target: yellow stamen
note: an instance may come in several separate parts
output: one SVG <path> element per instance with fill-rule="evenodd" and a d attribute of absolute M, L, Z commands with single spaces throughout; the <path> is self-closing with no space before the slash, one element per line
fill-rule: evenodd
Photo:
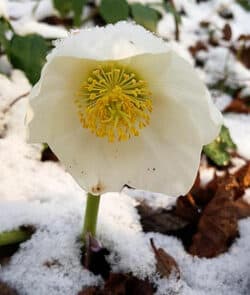
<path fill-rule="evenodd" d="M 127 140 L 133 136 L 139 136 L 139 130 L 147 126 L 150 121 L 150 114 L 152 111 L 152 105 L 151 94 L 147 86 L 146 81 L 140 79 L 137 74 L 127 68 L 116 63 L 104 63 L 93 70 L 82 84 L 75 100 L 81 124 L 84 128 L 88 128 L 92 133 L 99 137 L 107 137 L 110 142 Z"/>

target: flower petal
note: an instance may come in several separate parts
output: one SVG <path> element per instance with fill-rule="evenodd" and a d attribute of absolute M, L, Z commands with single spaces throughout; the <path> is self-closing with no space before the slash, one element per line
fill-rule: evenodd
<path fill-rule="evenodd" d="M 40 80 L 33 89 L 30 95 L 30 106 L 36 116 L 28 115 L 27 122 L 29 125 L 29 140 L 32 142 L 48 142 L 58 136 L 62 136 L 73 129 L 80 125 L 79 120 L 74 102 L 74 98 L 75 98 L 82 82 L 88 73 L 90 68 L 93 68 L 96 63 L 95 61 L 81 59 L 77 59 L 73 57 L 56 57 L 46 65 L 42 72 Z M 30 110 L 27 114 L 31 114 Z"/>
<path fill-rule="evenodd" d="M 79 128 L 67 134 L 63 137 L 59 137 L 54 141 L 49 143 L 50 146 L 66 166 L 68 170 L 81 186 L 93 193 L 102 193 L 108 191 L 119 191 L 125 183 L 137 188 L 165 193 L 176 196 L 187 192 L 194 181 L 200 160 L 201 146 L 199 138 L 196 133 L 192 134 L 195 127 L 184 108 L 174 102 L 168 102 L 168 114 L 163 112 L 158 113 L 162 106 L 158 106 L 155 112 L 155 117 L 164 113 L 165 118 L 158 118 L 158 128 L 157 130 L 150 126 L 146 128 L 141 136 L 132 138 L 128 142 L 114 143 L 109 143 L 107 140 L 93 136 L 90 132 L 84 132 Z M 164 138 L 159 138 L 158 131 L 163 128 L 166 133 Z"/>
<path fill-rule="evenodd" d="M 71 33 L 69 37 L 56 42 L 56 47 L 49 56 L 48 59 L 51 59 L 56 56 L 69 56 L 76 57 L 99 60 L 109 60 L 125 58 L 139 54 L 148 53 L 155 53 L 164 52 L 169 48 L 162 40 L 140 26 L 132 23 L 124 22 L 119 22 L 114 25 L 111 24 L 104 27 L 96 27 Z"/>
<path fill-rule="evenodd" d="M 149 87 L 154 94 L 154 100 L 159 100 L 157 99 L 163 96 L 168 100 L 173 100 L 177 103 L 185 107 L 185 112 L 188 112 L 191 120 L 195 121 L 195 128 L 199 131 L 201 142 L 204 145 L 211 142 L 219 133 L 223 120 L 221 113 L 213 103 L 209 93 L 206 87 L 194 69 L 187 61 L 176 54 L 172 50 L 165 53 L 141 55 L 135 57 L 131 60 L 131 64 L 139 73 L 143 73 L 143 78 L 149 83 Z M 155 101 L 153 103 L 155 106 Z"/>

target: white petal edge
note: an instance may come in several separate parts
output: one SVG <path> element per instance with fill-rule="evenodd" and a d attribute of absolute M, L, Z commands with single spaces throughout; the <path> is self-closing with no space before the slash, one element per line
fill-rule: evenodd
<path fill-rule="evenodd" d="M 145 29 L 141 26 L 128 22 L 122 21 L 115 24 L 110 24 L 104 27 L 96 27 L 75 32 L 72 32 L 67 38 L 59 40 L 55 42 L 56 46 L 48 57 L 48 61 L 57 56 L 69 56 L 81 58 L 100 60 L 110 60 L 127 58 L 135 55 L 149 53 L 155 53 L 166 52 L 168 49 L 168 45 L 161 39 Z"/>

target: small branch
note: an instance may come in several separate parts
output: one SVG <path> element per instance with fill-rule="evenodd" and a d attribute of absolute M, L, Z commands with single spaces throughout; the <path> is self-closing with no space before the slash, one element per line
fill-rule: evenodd
<path fill-rule="evenodd" d="M 173 13 L 175 24 L 175 40 L 178 41 L 180 40 L 180 37 L 179 22 L 178 20 L 176 7 L 174 1 L 175 0 L 169 0 L 169 2 L 173 9 L 174 13 Z"/>
<path fill-rule="evenodd" d="M 23 98 L 27 96 L 30 92 L 27 92 L 15 98 L 3 111 L 4 115 L 5 114 L 10 111 L 11 108 L 19 101 Z"/>

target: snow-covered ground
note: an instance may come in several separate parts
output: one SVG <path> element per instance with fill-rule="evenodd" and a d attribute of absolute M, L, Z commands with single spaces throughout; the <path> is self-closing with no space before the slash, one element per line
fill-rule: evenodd
<path fill-rule="evenodd" d="M 19 251 L 14 254 L 9 264 L 0 268 L 0 279 L 17 289 L 20 295 L 75 295 L 85 286 L 104 284 L 101 277 L 94 275 L 80 265 L 80 249 L 79 236 L 81 232 L 85 202 L 85 194 L 60 164 L 52 162 L 40 162 L 40 158 L 42 146 L 26 144 L 24 122 L 27 97 L 23 98 L 6 112 L 6 108 L 15 98 L 28 92 L 31 87 L 21 70 L 12 70 L 10 78 L 0 75 L 0 134 L 5 132 L 6 136 L 0 139 L 0 232 L 13 229 L 21 225 L 34 225 L 36 231 L 30 240 L 22 244 Z M 138 200 L 147 199 L 151 206 L 172 206 L 175 200 L 166 196 L 137 191 L 129 194 L 127 190 L 122 193 L 109 193 L 104 195 L 101 202 L 100 214 L 97 235 L 103 245 L 113 251 L 108 258 L 113 271 L 131 272 L 135 275 L 142 278 L 148 277 L 158 285 L 157 295 L 175 294 L 186 295 L 248 295 L 250 291 L 250 218 L 240 221 L 240 237 L 232 246 L 228 252 L 212 259 L 202 259 L 192 256 L 185 251 L 181 242 L 174 237 L 153 233 L 143 233 L 135 206 Z M 233 11 L 235 18 L 231 25 L 235 36 L 250 33 L 250 15 L 232 1 L 212 0 L 196 6 L 192 0 L 176 1 L 177 7 L 181 6 L 186 10 L 181 33 L 181 49 L 189 56 L 186 48 L 194 43 L 197 38 L 196 31 L 200 20 L 208 19 L 221 28 L 225 21 L 218 17 L 217 11 L 221 5 L 225 5 Z M 36 31 L 47 37 L 64 37 L 67 31 L 62 27 L 58 27 L 41 24 L 37 20 L 54 13 L 50 0 L 43 0 L 33 12 L 37 1 L 0 1 L 0 12 L 10 17 L 19 18 L 12 23 L 20 35 Z M 223 48 L 215 48 L 205 55 L 206 64 L 201 74 L 208 84 L 213 78 L 215 68 L 224 69 L 225 62 L 232 71 L 228 71 L 243 80 L 246 86 L 250 85 L 250 73 L 234 60 L 228 62 L 228 50 Z M 241 155 L 250 159 L 250 115 L 226 114 L 225 124 L 229 129 Z M 149 242 L 152 236 L 156 245 L 164 249 L 175 258 L 181 271 L 181 278 L 177 283 L 175 279 L 160 279 L 155 277 L 155 258 Z M 174 29 L 172 18 L 167 14 L 159 24 L 159 34 L 170 39 Z M 222 93 L 217 106 L 225 105 L 231 100 Z M 53 265 L 48 267 L 48 261 Z"/>

